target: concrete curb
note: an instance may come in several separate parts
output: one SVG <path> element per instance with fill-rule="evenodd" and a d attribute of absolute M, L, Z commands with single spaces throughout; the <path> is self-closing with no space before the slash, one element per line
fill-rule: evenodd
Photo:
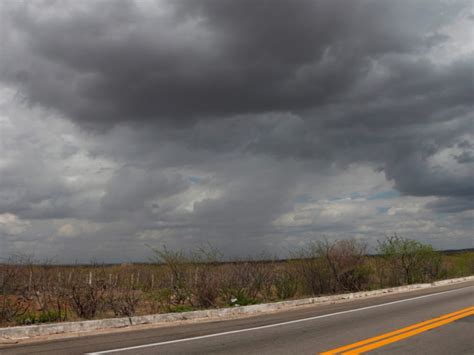
<path fill-rule="evenodd" d="M 22 339 L 62 333 L 81 332 L 92 331 L 102 329 L 122 328 L 137 325 L 166 323 L 187 320 L 194 320 L 245 315 L 249 315 L 292 308 L 305 305 L 326 303 L 346 300 L 372 297 L 389 293 L 398 293 L 427 288 L 464 282 L 474 280 L 474 276 L 439 281 L 429 284 L 416 284 L 398 287 L 376 290 L 309 298 L 246 306 L 218 309 L 203 310 L 181 313 L 156 314 L 143 316 L 136 316 L 128 318 L 116 318 L 97 320 L 70 322 L 25 326 L 20 326 L 0 328 L 0 340 L 4 339 L 7 340 Z"/>

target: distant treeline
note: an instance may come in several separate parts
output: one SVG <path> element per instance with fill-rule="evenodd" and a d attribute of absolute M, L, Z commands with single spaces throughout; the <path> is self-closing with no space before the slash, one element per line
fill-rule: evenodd
<path fill-rule="evenodd" d="M 319 241 L 309 244 L 293 253 L 289 259 L 269 259 L 249 258 L 244 260 L 224 261 L 220 252 L 212 247 L 202 248 L 189 252 L 170 250 L 165 247 L 152 249 L 155 256 L 151 263 L 111 265 L 100 264 L 84 265 L 56 265 L 48 263 L 41 263 L 26 257 L 15 257 L 0 265 L 0 324 L 5 325 L 27 324 L 167 312 L 179 312 L 201 309 L 245 305 L 311 296 L 360 291 L 466 276 L 474 274 L 474 249 L 460 250 L 436 251 L 429 245 L 394 235 L 379 241 L 376 255 L 368 255 L 366 245 L 355 240 Z"/>

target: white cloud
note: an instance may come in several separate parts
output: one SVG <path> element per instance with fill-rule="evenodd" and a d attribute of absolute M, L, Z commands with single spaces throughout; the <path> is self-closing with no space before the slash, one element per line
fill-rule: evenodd
<path fill-rule="evenodd" d="M 0 214 L 0 234 L 14 235 L 18 235 L 22 233 L 29 227 L 30 223 L 27 221 L 22 220 L 13 214 L 9 213 Z"/>

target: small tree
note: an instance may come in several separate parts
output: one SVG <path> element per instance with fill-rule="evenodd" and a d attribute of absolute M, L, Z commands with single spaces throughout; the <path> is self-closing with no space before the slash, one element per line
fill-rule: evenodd
<path fill-rule="evenodd" d="M 23 315 L 28 312 L 30 304 L 30 300 L 28 296 L 27 288 L 25 285 L 25 277 L 24 273 L 25 269 L 17 259 L 10 259 L 4 264 L 0 264 L 0 324 L 12 322 L 18 317 Z"/>
<path fill-rule="evenodd" d="M 409 284 L 417 282 L 431 281 L 437 278 L 441 267 L 441 257 L 440 253 L 434 250 L 431 245 L 423 244 L 417 241 L 400 237 L 395 234 L 392 236 L 388 236 L 384 241 L 380 242 L 378 250 L 386 262 L 393 283 L 398 284 Z"/>
<path fill-rule="evenodd" d="M 279 300 L 283 300 L 294 297 L 298 289 L 298 282 L 297 278 L 295 274 L 289 270 L 274 270 L 277 274 L 274 279 L 275 289 L 276 295 Z"/>
<path fill-rule="evenodd" d="M 189 271 L 191 263 L 191 259 L 183 250 L 175 251 L 169 250 L 165 245 L 161 248 L 149 248 L 156 254 L 152 261 L 163 265 L 170 278 L 170 288 L 173 292 L 174 303 L 178 305 L 182 305 L 191 300 L 191 278 L 189 274 Z"/>
<path fill-rule="evenodd" d="M 332 292 L 345 291 L 359 291 L 366 287 L 370 271 L 366 262 L 366 245 L 353 239 L 348 240 L 341 240 L 331 243 L 327 241 L 317 243 L 319 254 L 323 256 L 332 274 Z"/>
<path fill-rule="evenodd" d="M 307 245 L 291 256 L 295 259 L 293 264 L 297 274 L 298 274 L 303 291 L 306 294 L 318 295 L 331 293 L 331 271 L 318 242 L 317 244 L 313 242 Z"/>
<path fill-rule="evenodd" d="M 107 304 L 107 298 L 108 284 L 104 266 L 98 265 L 92 265 L 84 270 L 84 272 L 79 272 L 71 278 L 71 282 L 68 281 L 69 292 L 70 296 L 69 301 L 70 306 L 79 317 L 86 319 L 93 319 L 102 312 Z"/>
<path fill-rule="evenodd" d="M 220 279 L 218 269 L 223 256 L 219 250 L 210 244 L 208 244 L 198 248 L 197 250 L 191 254 L 192 270 L 194 281 L 192 284 L 192 291 L 193 299 L 192 303 L 198 307 L 207 308 L 216 306 L 216 303 L 219 295 Z"/>

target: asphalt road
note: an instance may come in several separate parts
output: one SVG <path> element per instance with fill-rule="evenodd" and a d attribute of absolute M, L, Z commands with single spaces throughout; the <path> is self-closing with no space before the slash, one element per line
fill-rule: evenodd
<path fill-rule="evenodd" d="M 0 354 L 82 354 L 86 353 L 127 354 L 315 354 L 337 349 L 332 353 L 408 354 L 474 354 L 474 281 L 455 285 L 334 304 L 305 307 L 282 312 L 240 319 L 190 324 L 135 331 L 127 331 L 34 343 L 0 347 Z"/>

